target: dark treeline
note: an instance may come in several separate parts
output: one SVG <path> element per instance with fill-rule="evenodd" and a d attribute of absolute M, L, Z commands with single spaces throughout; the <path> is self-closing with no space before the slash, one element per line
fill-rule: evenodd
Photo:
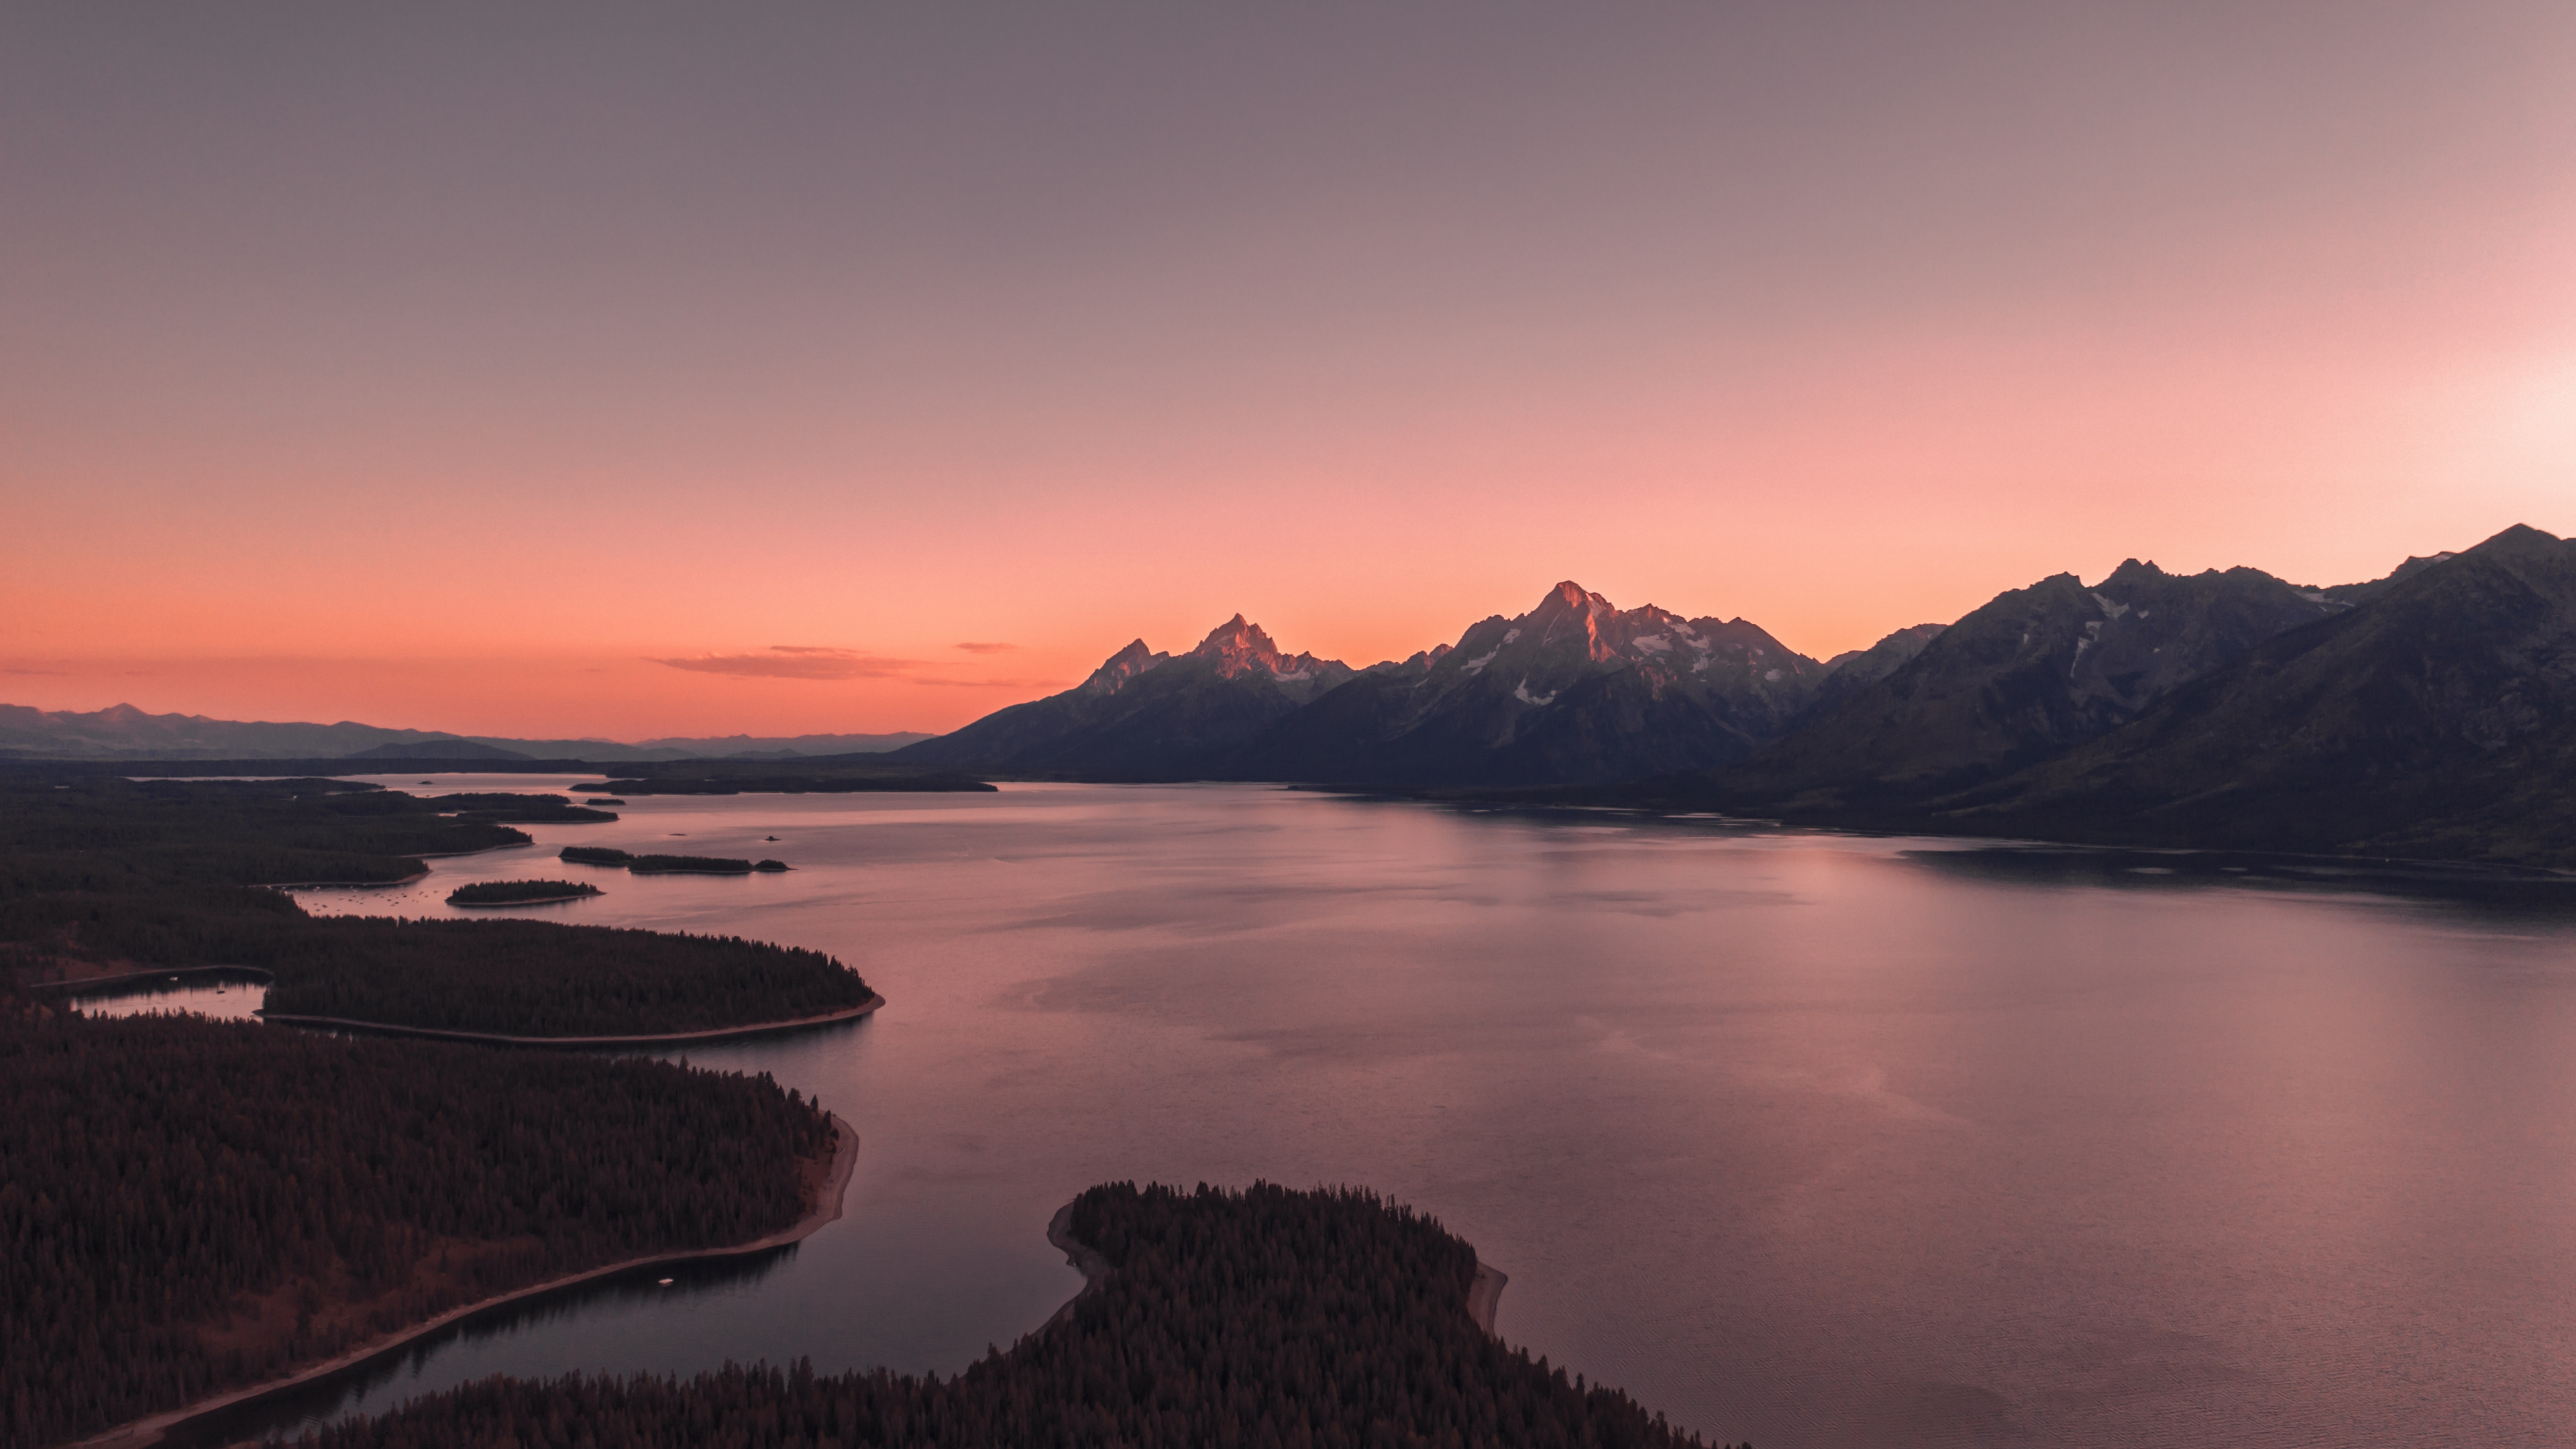
<path fill-rule="evenodd" d="M 461 793 L 429 797 L 421 802 L 442 812 L 454 812 L 464 819 L 503 823 L 604 823 L 620 819 L 614 812 L 573 804 L 566 795 L 494 793 Z"/>
<path fill-rule="evenodd" d="M 83 776 L 50 779 L 33 771 L 17 770 L 0 777 L 0 856 L 41 855 L 50 865 L 89 880 L 93 889 L 116 890 L 175 881 L 232 885 L 320 882 L 391 882 L 420 873 L 423 856 L 459 854 L 527 842 L 530 837 L 497 821 L 442 814 L 427 800 L 370 786 L 325 780 L 241 781 L 139 781 Z"/>
<path fill-rule="evenodd" d="M 618 778 L 573 786 L 577 793 L 619 795 L 727 795 L 750 793 L 992 792 L 996 787 L 974 777 L 939 768 L 887 763 L 881 755 L 816 756 L 801 760 L 622 762 L 614 766 Z"/>
<path fill-rule="evenodd" d="M 513 880 L 469 883 L 452 890 L 446 898 L 450 905 L 482 906 L 561 900 L 566 898 L 602 894 L 598 886 L 561 880 Z"/>
<path fill-rule="evenodd" d="M 648 1061 L 519 1053 L 433 1043 L 341 1039 L 182 1018 L 83 1019 L 59 1015 L 0 1026 L 0 1442 L 35 1445 L 72 1437 L 265 1377 L 494 1293 L 631 1257 L 743 1243 L 790 1226 L 805 1211 L 805 1166 L 830 1152 L 830 1119 L 772 1082 Z"/>
<path fill-rule="evenodd" d="M 695 1031 L 822 1015 L 864 1004 L 872 993 L 854 973 L 822 953 L 733 939 L 518 921 L 397 921 L 380 918 L 310 918 L 290 896 L 251 886 L 274 881 L 398 881 L 420 873 L 420 856 L 526 842 L 525 834 L 493 821 L 437 813 L 441 804 L 476 804 L 503 797 L 454 796 L 433 800 L 332 781 L 144 782 L 14 771 L 0 777 L 0 968 L 34 980 L 133 969 L 213 965 L 251 966 L 274 975 L 268 1006 L 282 1013 L 514 1035 L 619 1035 Z"/>
<path fill-rule="evenodd" d="M 637 855 L 612 848 L 572 846 L 562 848 L 558 857 L 569 863 L 623 868 L 639 874 L 669 873 L 741 874 L 790 870 L 784 862 L 768 858 L 756 862 L 746 859 L 664 854 Z"/>
<path fill-rule="evenodd" d="M 391 1414 L 307 1434 L 310 1449 L 420 1449 L 457 1444 L 663 1449 L 708 1445 L 816 1449 L 832 1446 L 1317 1446 L 1673 1446 L 1698 1443 L 1626 1397 L 1506 1347 L 1477 1328 L 1464 1307 L 1476 1255 L 1431 1220 L 1358 1191 L 1296 1192 L 1263 1184 L 1241 1193 L 1114 1184 L 1085 1192 L 1072 1215 L 1073 1236 L 1101 1252 L 1113 1271 L 1062 1320 L 946 1381 L 872 1372 L 818 1377 L 808 1366 L 728 1368 L 692 1378 L 573 1376 L 545 1382 L 498 1378 L 421 1398 Z"/>
<path fill-rule="evenodd" d="M 627 869 L 638 874 L 663 873 L 710 873 L 733 874 L 780 871 L 789 869 L 782 861 L 765 859 L 756 863 L 745 859 L 659 854 L 633 856 L 627 863 Z"/>
<path fill-rule="evenodd" d="M 329 918 L 308 921 L 264 966 L 275 975 L 265 1003 L 268 1012 L 524 1036 L 582 1036 L 684 1032 L 823 1015 L 864 1005 L 873 993 L 857 975 L 824 953 L 724 936 L 704 936 L 521 920 L 391 920 L 380 918 Z"/>

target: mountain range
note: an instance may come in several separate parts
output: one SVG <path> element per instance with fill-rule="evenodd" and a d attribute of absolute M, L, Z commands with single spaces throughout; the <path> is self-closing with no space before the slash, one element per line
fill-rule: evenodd
<path fill-rule="evenodd" d="M 2506 860 L 2576 867 L 2576 544 L 2518 526 L 2465 551 L 2410 558 L 2382 579 L 2324 587 L 2298 585 L 2247 567 L 2179 576 L 2132 558 L 2093 584 L 2063 573 L 2003 593 L 1954 622 L 1917 624 L 1825 661 L 1799 654 L 1751 621 L 1618 606 L 1569 580 L 1524 612 L 1476 621 L 1453 642 L 1363 668 L 1282 648 L 1240 614 L 1177 655 L 1131 641 L 1071 690 L 1001 710 L 949 734 L 538 742 L 337 724 L 237 723 L 119 708 L 78 715 L 0 705 L 0 754 L 129 759 L 774 759 L 881 752 L 889 765 L 1006 776 L 1114 781 L 1264 780 L 1565 803 L 1619 804 L 1872 828 L 2123 843 Z"/>
<path fill-rule="evenodd" d="M 1701 809 L 1816 822 L 2067 839 L 2576 862 L 2576 544 L 2519 526 L 2466 551 L 2410 558 L 2383 579 L 2325 587 L 2296 585 L 2250 567 L 2179 576 L 2132 558 L 2092 585 L 2062 573 L 2004 593 L 1950 625 L 1920 624 L 1824 662 L 1796 653 L 1752 622 L 1617 606 L 1569 581 L 1521 615 L 1477 621 L 1454 643 L 1362 669 L 1281 651 L 1239 615 L 1186 655 L 1159 654 L 1134 641 L 1073 691 L 1010 708 L 888 758 L 993 773 L 1105 780 L 1271 780 Z"/>
<path fill-rule="evenodd" d="M 176 713 L 156 715 L 124 704 L 92 712 L 49 711 L 0 704 L 0 754 L 25 757 L 166 760 L 383 758 L 457 760 L 581 759 L 601 762 L 709 758 L 784 758 L 884 752 L 930 737 L 921 733 L 653 739 L 630 744 L 596 739 L 544 740 L 462 736 L 445 732 L 387 728 L 345 721 L 333 724 L 229 721 Z"/>

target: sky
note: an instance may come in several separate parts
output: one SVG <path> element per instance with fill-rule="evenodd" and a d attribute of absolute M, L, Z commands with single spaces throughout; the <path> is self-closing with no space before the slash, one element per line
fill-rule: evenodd
<path fill-rule="evenodd" d="M 1240 610 L 1293 650 L 1364 663 L 1424 649 L 1571 578 L 1623 605 L 1749 619 L 1820 658 L 2065 570 L 2095 580 L 2132 555 L 2180 572 L 2248 564 L 2308 585 L 2353 581 L 2519 523 L 2576 532 L 2576 5 L 1653 4 L 657 6 L 26 5 L 0 26 L 0 703 L 366 723 L 529 737 L 939 730 L 1073 683 L 1131 638 L 1180 650 Z"/>

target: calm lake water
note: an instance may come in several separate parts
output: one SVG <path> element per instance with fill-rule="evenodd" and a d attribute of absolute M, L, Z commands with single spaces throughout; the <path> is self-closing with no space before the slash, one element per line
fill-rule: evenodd
<path fill-rule="evenodd" d="M 536 847 L 440 862 L 417 887 L 301 893 L 310 909 L 445 915 L 444 894 L 466 880 L 583 874 L 608 894 L 526 916 L 756 936 L 833 951 L 890 1000 L 864 1025 L 687 1054 L 804 1088 L 857 1125 L 865 1146 L 844 1219 L 765 1265 L 607 1288 L 444 1340 L 360 1386 L 267 1418 L 368 1409 L 494 1371 L 693 1370 L 737 1358 L 949 1372 L 1040 1324 L 1079 1284 L 1042 1235 L 1056 1206 L 1101 1179 L 1366 1184 L 1431 1211 L 1510 1276 L 1499 1331 L 1715 1438 L 1778 1448 L 1886 1444 L 2566 1444 L 2576 1410 L 2576 913 L 2335 884 L 2263 882 L 2206 866 L 2005 856 L 1934 842 L 1754 831 L 1711 822 L 1467 812 L 1246 787 L 1022 787 L 995 795 L 635 798 L 613 826 L 535 827 Z M 786 876 L 640 878 L 554 862 L 562 843 L 787 859 Z M 562 780 L 444 777 L 437 788 L 562 788 Z"/>

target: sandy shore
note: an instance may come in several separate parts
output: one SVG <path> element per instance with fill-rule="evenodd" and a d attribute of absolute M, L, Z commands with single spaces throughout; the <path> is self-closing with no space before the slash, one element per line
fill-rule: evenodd
<path fill-rule="evenodd" d="M 1040 1332 L 1068 1319 L 1079 1301 L 1097 1289 L 1112 1269 L 1099 1253 L 1075 1239 L 1070 1232 L 1071 1216 L 1078 1198 L 1057 1209 L 1046 1230 L 1049 1243 L 1066 1253 L 1068 1263 L 1083 1274 L 1084 1286 L 1052 1315 Z M 1507 1275 L 1479 1260 L 1466 1303 L 1470 1316 L 1489 1337 L 1495 1334 L 1494 1321 L 1500 1295 L 1507 1282 Z"/>
<path fill-rule="evenodd" d="M 114 1429 L 80 1443 L 75 1449 L 134 1449 L 158 1443 L 171 1429 L 195 1417 L 303 1385 L 364 1363 L 469 1317 L 503 1305 L 643 1268 L 758 1254 L 796 1243 L 842 1215 L 847 1186 L 854 1172 L 860 1144 L 855 1130 L 836 1114 L 832 1118 L 836 1140 L 830 1175 L 817 1202 L 802 1219 L 784 1230 L 747 1243 L 722 1248 L 649 1255 L 570 1274 L 450 1310 L 426 1322 L 374 1340 L 289 1376 L 238 1389 Z"/>
<path fill-rule="evenodd" d="M 883 997 L 872 994 L 866 1003 L 838 1012 L 810 1017 L 668 1034 L 567 1037 L 520 1036 L 418 1027 L 326 1017 L 260 1012 L 261 1018 L 270 1023 L 399 1036 L 517 1046 L 579 1048 L 679 1045 L 744 1038 L 857 1019 L 869 1015 L 885 1004 Z"/>

